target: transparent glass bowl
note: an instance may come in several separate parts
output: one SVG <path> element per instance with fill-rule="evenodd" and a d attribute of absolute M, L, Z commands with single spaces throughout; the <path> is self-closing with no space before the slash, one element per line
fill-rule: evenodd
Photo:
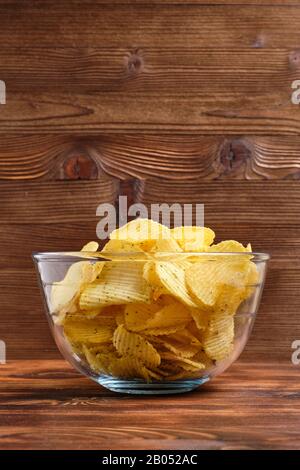
<path fill-rule="evenodd" d="M 215 263 L 224 258 L 234 262 L 250 256 L 257 269 L 257 276 L 255 282 L 248 285 L 250 295 L 240 303 L 233 318 L 234 330 L 231 351 L 226 357 L 217 360 L 211 359 L 204 369 L 187 372 L 183 378 L 177 377 L 169 379 L 173 374 L 166 374 L 158 378 L 152 376 L 151 380 L 135 377 L 118 376 L 107 373 L 96 371 L 89 364 L 81 350 L 70 343 L 65 335 L 63 326 L 57 322 L 51 304 L 51 290 L 54 284 L 63 280 L 71 265 L 78 262 L 83 261 L 93 264 L 98 263 L 121 263 L 130 266 L 131 262 L 144 264 L 149 261 L 148 254 L 134 253 L 112 253 L 60 252 L 50 253 L 34 253 L 33 256 L 44 301 L 47 318 L 53 335 L 57 345 L 64 358 L 81 373 L 112 391 L 133 394 L 170 394 L 191 391 L 224 371 L 239 357 L 245 346 L 251 332 L 259 305 L 265 278 L 267 263 L 270 255 L 263 253 L 156 253 L 151 262 L 158 263 L 169 263 L 186 260 L 196 263 Z M 207 315 L 209 319 L 212 313 L 208 310 Z"/>

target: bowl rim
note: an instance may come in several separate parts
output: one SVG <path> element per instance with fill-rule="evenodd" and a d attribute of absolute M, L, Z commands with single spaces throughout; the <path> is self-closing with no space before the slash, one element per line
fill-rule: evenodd
<path fill-rule="evenodd" d="M 178 259 L 178 257 L 186 258 L 192 256 L 209 258 L 210 257 L 219 257 L 226 256 L 239 257 L 250 256 L 252 261 L 257 262 L 267 262 L 271 257 L 270 253 L 263 252 L 154 252 L 152 257 L 150 252 L 141 252 L 137 251 L 127 252 L 103 252 L 99 251 L 95 252 L 71 251 L 64 251 L 60 252 L 55 251 L 51 252 L 32 252 L 32 258 L 36 261 L 58 262 L 63 260 L 68 261 L 75 258 L 77 260 L 94 261 L 100 260 L 107 261 L 116 259 L 120 261 L 136 260 L 162 261 L 166 258 L 172 257 Z"/>

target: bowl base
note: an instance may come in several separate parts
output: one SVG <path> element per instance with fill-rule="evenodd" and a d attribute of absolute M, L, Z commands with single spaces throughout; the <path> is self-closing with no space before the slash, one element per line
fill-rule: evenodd
<path fill-rule="evenodd" d="M 209 381 L 209 377 L 203 377 L 195 379 L 189 379 L 173 381 L 154 381 L 150 383 L 147 383 L 139 379 L 123 379 L 106 376 L 102 376 L 97 379 L 97 382 L 106 388 L 114 392 L 131 394 L 136 395 L 162 395 L 184 393 L 191 391 L 203 384 Z"/>

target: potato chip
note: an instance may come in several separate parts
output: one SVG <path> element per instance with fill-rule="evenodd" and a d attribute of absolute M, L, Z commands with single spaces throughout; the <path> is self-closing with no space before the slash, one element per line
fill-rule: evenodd
<path fill-rule="evenodd" d="M 182 357 L 179 357 L 173 353 L 169 352 L 165 352 L 167 353 L 161 353 L 161 357 L 162 359 L 166 359 L 172 362 L 175 361 L 176 364 L 182 368 L 187 371 L 194 371 L 201 370 L 205 369 L 205 364 L 202 363 L 195 360 Z"/>
<path fill-rule="evenodd" d="M 170 238 L 166 239 L 162 239 L 156 240 L 153 246 L 150 251 L 150 252 L 155 254 L 164 252 L 171 253 L 181 253 L 183 250 L 174 238 Z"/>
<path fill-rule="evenodd" d="M 98 308 L 102 306 L 126 304 L 136 302 L 150 302 L 151 290 L 143 278 L 143 263 L 139 262 L 107 262 L 100 276 L 95 282 L 84 289 L 80 297 L 80 308 L 84 310 L 88 310 L 92 308 Z"/>
<path fill-rule="evenodd" d="M 202 331 L 206 329 L 208 324 L 208 318 L 209 320 L 208 312 L 204 310 L 202 310 L 198 308 L 190 308 L 190 314 L 193 319 L 198 330 Z"/>
<path fill-rule="evenodd" d="M 192 356 L 191 360 L 198 362 L 204 365 L 205 367 L 205 369 L 209 369 L 213 367 L 214 365 L 214 361 L 208 357 L 204 350 L 200 350 L 193 356 Z"/>
<path fill-rule="evenodd" d="M 229 263 L 227 260 L 220 260 L 215 257 L 204 262 L 192 264 L 186 271 L 186 283 L 189 290 L 198 303 L 200 307 L 207 308 L 213 307 L 216 303 L 221 294 L 223 289 L 227 286 L 230 286 L 234 288 L 245 288 L 247 280 L 247 270 L 243 264 L 241 265 L 237 259 Z"/>
<path fill-rule="evenodd" d="M 81 250 L 83 252 L 97 252 L 98 248 L 99 248 L 99 244 L 96 242 L 92 241 L 83 246 L 85 247 L 83 247 Z"/>
<path fill-rule="evenodd" d="M 209 251 L 216 252 L 239 252 L 243 253 L 246 252 L 251 251 L 251 245 L 249 244 L 246 248 L 240 243 L 234 240 L 226 240 L 216 244 L 210 246 Z"/>
<path fill-rule="evenodd" d="M 183 326 L 187 324 L 191 320 L 191 316 L 188 309 L 183 305 L 175 301 L 174 303 L 163 307 L 155 313 L 146 321 L 145 325 L 145 329 L 149 330 L 150 329 L 159 329 L 159 330 L 176 326 Z"/>
<path fill-rule="evenodd" d="M 143 252 L 143 251 L 139 246 L 137 243 L 134 243 L 126 240 L 112 239 L 105 244 L 105 245 L 101 253 L 130 253 Z"/>
<path fill-rule="evenodd" d="M 72 342 L 87 343 L 104 343 L 112 341 L 113 331 L 111 325 L 106 325 L 101 323 L 97 317 L 97 319 L 75 320 L 69 319 L 67 318 L 64 324 L 64 333 L 67 338 Z"/>
<path fill-rule="evenodd" d="M 110 239 L 124 240 L 136 243 L 153 240 L 166 239 L 171 238 L 171 234 L 169 228 L 154 221 L 150 219 L 138 218 L 117 229 L 110 234 Z"/>
<path fill-rule="evenodd" d="M 233 348 L 234 330 L 234 319 L 230 316 L 216 316 L 211 319 L 209 323 L 209 327 L 204 334 L 203 339 L 203 346 L 204 350 L 208 357 L 214 360 L 219 361 L 224 359 L 229 356 Z"/>
<path fill-rule="evenodd" d="M 98 373 L 100 373 L 109 374 L 111 361 L 112 362 L 116 357 L 116 353 L 114 352 L 103 352 L 97 353 L 92 351 L 89 347 L 85 346 L 83 346 L 83 350 L 88 363 L 92 370 L 93 370 Z"/>
<path fill-rule="evenodd" d="M 174 353 L 178 356 L 181 357 L 189 358 L 196 354 L 200 349 L 202 345 L 193 345 L 189 343 L 185 340 L 185 342 L 182 342 L 181 339 L 175 336 L 180 333 L 174 333 L 176 334 L 165 336 L 159 336 L 160 345 Z"/>
<path fill-rule="evenodd" d="M 184 251 L 189 252 L 199 252 L 206 251 L 209 246 L 213 243 L 215 237 L 215 233 L 210 229 L 206 227 L 192 226 L 182 226 L 171 229 L 171 233 L 173 237 L 179 244 Z"/>
<path fill-rule="evenodd" d="M 115 357 L 111 359 L 109 366 L 109 373 L 115 377 L 126 378 L 141 378 L 146 381 L 150 381 L 150 376 L 149 372 L 145 366 L 144 366 L 140 360 L 135 357 L 131 356 L 124 356 L 120 358 Z"/>
<path fill-rule="evenodd" d="M 71 265 L 65 277 L 62 281 L 54 283 L 51 290 L 51 312 L 59 315 L 59 321 L 62 321 L 65 313 L 74 310 L 74 305 L 81 291 L 86 284 L 94 281 L 101 271 L 103 267 L 103 262 L 92 263 L 88 261 L 80 261 Z"/>
<path fill-rule="evenodd" d="M 160 295 L 164 293 L 172 295 L 186 305 L 190 307 L 197 307 L 196 303 L 192 299 L 186 287 L 185 274 L 185 270 L 190 267 L 189 263 L 182 262 L 178 263 L 171 262 L 165 261 L 167 262 L 155 262 L 155 271 L 163 289 L 159 291 Z"/>
<path fill-rule="evenodd" d="M 142 336 L 138 334 L 127 331 L 123 324 L 117 327 L 114 333 L 113 339 L 113 343 L 116 349 L 120 354 L 128 356 L 132 356 L 140 360 L 145 366 L 150 368 L 154 368 L 160 364 L 160 356 L 154 347 Z"/>
<path fill-rule="evenodd" d="M 129 331 L 138 332 L 144 330 L 147 326 L 147 322 L 152 318 L 155 313 L 161 309 L 161 305 L 153 303 L 151 304 L 132 303 L 127 305 L 124 312 L 126 327 Z"/>

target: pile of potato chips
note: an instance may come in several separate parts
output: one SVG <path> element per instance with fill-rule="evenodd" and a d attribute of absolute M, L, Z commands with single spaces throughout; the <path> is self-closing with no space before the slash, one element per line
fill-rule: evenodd
<path fill-rule="evenodd" d="M 97 252 L 98 244 L 94 242 L 88 243 L 82 250 L 82 257 L 88 256 L 89 260 L 77 262 L 72 265 L 63 280 L 53 285 L 51 295 L 51 310 L 56 323 L 61 324 L 65 336 L 72 346 L 74 352 L 82 357 L 96 373 L 123 378 L 141 378 L 146 381 L 157 380 L 173 380 L 200 377 L 218 362 L 227 358 L 232 353 L 234 338 L 234 316 L 241 303 L 250 296 L 259 277 L 255 264 L 251 260 L 251 245 L 246 247 L 233 240 L 213 244 L 215 234 L 211 229 L 203 227 L 178 227 L 173 230 L 149 219 L 137 219 L 111 233 L 110 239 L 101 253 Z M 83 252 L 94 252 L 93 262 L 90 255 Z"/>

